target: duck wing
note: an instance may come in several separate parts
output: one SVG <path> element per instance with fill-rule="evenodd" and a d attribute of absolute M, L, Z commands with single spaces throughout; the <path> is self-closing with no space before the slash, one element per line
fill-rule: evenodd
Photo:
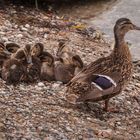
<path fill-rule="evenodd" d="M 80 96 L 77 100 L 77 102 L 90 101 L 98 101 L 102 100 L 107 99 L 114 96 L 115 95 L 121 92 L 121 86 L 118 82 L 119 80 L 120 79 L 116 77 L 119 77 L 118 73 L 114 73 L 112 74 L 111 75 L 111 76 L 97 74 L 93 74 L 91 77 L 90 85 L 90 89 L 88 93 L 84 92 L 86 93 L 80 94 Z"/>

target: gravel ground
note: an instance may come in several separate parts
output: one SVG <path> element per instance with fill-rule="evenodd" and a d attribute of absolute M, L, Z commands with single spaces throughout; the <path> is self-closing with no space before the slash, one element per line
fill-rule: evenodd
<path fill-rule="evenodd" d="M 103 112 L 103 102 L 91 103 L 89 105 L 91 109 L 87 108 L 83 103 L 77 106 L 72 106 L 65 100 L 66 86 L 59 82 L 39 82 L 30 84 L 22 83 L 15 87 L 6 85 L 4 81 L 0 78 L 0 140 L 48 140 L 125 140 L 140 140 L 140 95 L 139 91 L 140 87 L 140 61 L 134 59 L 134 70 L 133 77 L 130 83 L 121 94 L 111 99 L 110 106 L 115 107 L 120 111 L 116 113 Z M 88 28 L 79 21 L 72 21 L 71 19 L 63 17 L 58 17 L 51 12 L 46 13 L 42 11 L 35 11 L 31 9 L 26 9 L 23 6 L 19 7 L 10 6 L 5 10 L 0 10 L 0 40 L 6 43 L 14 42 L 23 46 L 28 43 L 33 44 L 37 42 L 42 42 L 45 46 L 46 50 L 55 55 L 59 39 L 67 39 L 67 45 L 71 47 L 79 54 L 86 65 L 100 57 L 108 55 L 112 48 L 108 44 L 103 38 L 101 34 L 92 28 Z"/>

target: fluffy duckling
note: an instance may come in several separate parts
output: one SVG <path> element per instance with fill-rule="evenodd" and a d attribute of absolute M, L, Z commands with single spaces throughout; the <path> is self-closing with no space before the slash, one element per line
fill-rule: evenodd
<path fill-rule="evenodd" d="M 38 57 L 37 58 L 35 54 L 33 57 L 32 51 L 32 47 L 28 44 L 27 43 L 26 47 L 25 51 L 24 49 L 26 57 L 28 61 L 27 62 L 26 69 L 27 73 L 26 80 L 24 81 L 29 82 L 34 82 L 38 80 L 40 76 L 41 66 L 41 62 L 39 58 Z"/>
<path fill-rule="evenodd" d="M 15 85 L 21 81 L 23 80 L 26 75 L 26 65 L 25 65 L 26 63 L 31 61 L 29 57 L 26 56 L 28 55 L 24 53 L 28 50 L 28 46 L 25 46 L 25 48 L 20 49 L 15 53 L 12 55 L 11 54 L 11 58 L 10 58 L 5 61 L 4 62 L 3 66 L 2 67 L 2 79 L 6 81 L 7 84 L 13 84 Z"/>
<path fill-rule="evenodd" d="M 58 81 L 60 81 L 64 83 L 65 84 L 69 82 L 74 76 L 75 75 L 83 68 L 83 63 L 79 55 L 74 55 L 70 49 L 71 48 L 66 47 L 65 43 L 66 42 L 62 41 L 59 43 L 59 47 L 56 55 L 57 57 L 56 61 L 55 62 L 55 66 L 54 70 L 55 74 L 55 79 Z"/>
<path fill-rule="evenodd" d="M 43 52 L 40 57 L 41 63 L 41 70 L 40 79 L 43 80 L 51 81 L 55 80 L 54 71 L 54 58 L 51 54 L 47 52 Z"/>
<path fill-rule="evenodd" d="M 94 102 L 102 100 L 105 100 L 105 110 L 108 111 L 108 103 L 110 98 L 116 96 L 114 95 L 118 95 L 122 91 L 129 81 L 131 77 L 132 73 L 132 66 L 131 55 L 128 47 L 126 41 L 125 43 L 124 37 L 127 32 L 131 30 L 140 30 L 140 28 L 133 24 L 129 19 L 125 18 L 118 19 L 114 27 L 115 45 L 113 52 L 110 55 L 106 57 L 101 58 L 92 63 L 87 66 L 70 81 L 68 85 L 68 89 L 69 95 L 68 93 L 67 97 L 69 100 L 71 95 L 76 95 L 76 102 Z"/>

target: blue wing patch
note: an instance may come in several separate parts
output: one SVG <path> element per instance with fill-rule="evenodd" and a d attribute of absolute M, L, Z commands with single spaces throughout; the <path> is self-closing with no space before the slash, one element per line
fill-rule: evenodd
<path fill-rule="evenodd" d="M 113 85 L 116 86 L 116 82 L 115 84 L 114 80 L 107 76 L 103 75 L 97 75 L 96 78 L 94 78 L 92 82 L 94 83 L 99 87 L 104 90 L 109 88 L 113 86 Z"/>

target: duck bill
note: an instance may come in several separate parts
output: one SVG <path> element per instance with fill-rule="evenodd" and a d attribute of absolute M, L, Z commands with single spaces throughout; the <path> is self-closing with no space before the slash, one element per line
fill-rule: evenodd
<path fill-rule="evenodd" d="M 134 24 L 134 28 L 132 29 L 136 30 L 140 30 L 140 27 L 139 27 L 135 25 Z"/>

